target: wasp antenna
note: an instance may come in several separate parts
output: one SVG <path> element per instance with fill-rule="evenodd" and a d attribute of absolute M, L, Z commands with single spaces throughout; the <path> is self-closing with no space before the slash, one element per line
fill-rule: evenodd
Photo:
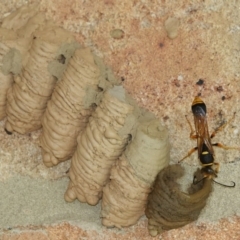
<path fill-rule="evenodd" d="M 234 184 L 232 185 L 226 185 L 218 182 L 213 179 L 212 179 L 214 182 L 222 186 L 227 187 L 235 187 L 236 184 L 234 183 L 236 182 L 230 181 Z"/>

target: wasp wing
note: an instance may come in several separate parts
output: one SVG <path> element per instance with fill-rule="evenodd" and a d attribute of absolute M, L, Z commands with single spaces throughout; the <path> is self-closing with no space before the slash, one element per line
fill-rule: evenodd
<path fill-rule="evenodd" d="M 203 112 L 202 114 L 194 115 L 194 120 L 196 132 L 197 138 L 198 153 L 198 157 L 200 157 L 200 155 L 202 152 L 203 142 L 206 145 L 210 153 L 212 154 L 214 153 L 213 150 L 210 137 L 209 134 L 207 120 L 206 114 Z"/>

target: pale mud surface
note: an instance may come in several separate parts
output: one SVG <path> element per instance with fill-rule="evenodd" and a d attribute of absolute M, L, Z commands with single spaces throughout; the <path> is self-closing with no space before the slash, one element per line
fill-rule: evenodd
<path fill-rule="evenodd" d="M 0 183 L 0 187 L 1 197 L 0 204 L 2 215 L 1 214 L 0 224 L 1 228 L 6 229 L 21 226 L 26 226 L 30 225 L 37 226 L 44 224 L 56 223 L 66 221 L 78 223 L 84 229 L 93 229 L 91 228 L 101 229 L 100 210 L 100 204 L 94 207 L 74 201 L 73 203 L 69 203 L 65 202 L 63 196 L 68 184 L 68 180 L 66 177 L 54 181 L 37 178 L 33 178 L 29 176 L 20 176 L 19 174 L 15 173 L 13 177 L 8 178 L 8 180 Z M 214 223 L 223 218 L 227 218 L 236 215 L 240 216 L 239 200 L 240 180 L 240 176 L 235 172 L 236 164 L 223 164 L 223 170 L 219 176 L 219 181 L 228 183 L 231 179 L 236 182 L 236 188 L 227 188 L 214 184 L 213 191 L 209 197 L 207 205 L 202 211 L 198 220 L 198 223 Z M 181 181 L 181 185 L 186 186 L 192 181 L 192 177 L 195 170 L 193 167 L 186 165 L 184 170 L 188 173 Z"/>

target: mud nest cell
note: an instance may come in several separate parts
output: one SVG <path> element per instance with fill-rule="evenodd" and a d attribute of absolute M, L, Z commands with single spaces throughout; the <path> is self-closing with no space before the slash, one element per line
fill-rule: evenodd
<path fill-rule="evenodd" d="M 184 169 L 179 165 L 170 165 L 162 170 L 158 175 L 156 180 L 154 184 L 153 191 L 149 194 L 147 207 L 145 212 L 148 219 L 148 226 L 149 232 L 153 237 L 164 231 L 172 229 L 181 227 L 193 221 L 197 220 L 198 216 L 205 205 L 209 195 L 212 189 L 211 180 L 207 179 L 196 185 L 191 185 L 186 193 L 181 190 L 180 186 L 176 180 L 184 175 Z M 201 174 L 199 169 L 195 175 Z"/>

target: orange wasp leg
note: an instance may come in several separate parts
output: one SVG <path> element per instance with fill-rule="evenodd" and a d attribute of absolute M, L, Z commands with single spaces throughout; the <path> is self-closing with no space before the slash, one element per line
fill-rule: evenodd
<path fill-rule="evenodd" d="M 198 135 L 193 133 L 195 133 L 195 132 L 186 114 L 185 116 L 187 121 L 190 127 L 191 132 L 190 133 L 190 138 L 193 139 L 197 139 Z M 190 156 L 190 155 L 198 149 L 198 147 L 194 147 L 196 148 L 191 149 L 185 157 L 184 157 L 180 160 L 177 162 L 179 163 Z"/>
<path fill-rule="evenodd" d="M 234 113 L 233 117 L 227 122 L 222 125 L 212 132 L 211 136 L 209 137 L 212 138 L 219 132 L 223 130 L 226 126 L 227 125 L 234 120 L 235 116 L 236 113 Z"/>
<path fill-rule="evenodd" d="M 193 139 L 197 139 L 198 135 L 193 133 L 195 133 L 195 132 L 186 114 L 185 116 L 187 121 L 190 127 L 191 132 L 190 133 L 190 138 Z"/>
<path fill-rule="evenodd" d="M 185 157 L 184 157 L 180 160 L 177 162 L 179 163 L 188 157 L 194 152 L 198 149 L 198 147 L 194 147 L 196 148 L 191 149 Z"/>
<path fill-rule="evenodd" d="M 235 116 L 236 113 L 234 113 L 233 117 L 227 122 L 219 127 L 211 134 L 211 138 L 212 138 L 219 132 L 223 130 L 226 126 L 228 124 L 234 120 Z M 237 147 L 227 146 L 220 143 L 215 143 L 211 145 L 214 146 L 225 149 L 225 150 L 232 149 L 236 149 L 240 150 L 240 147 Z"/>
<path fill-rule="evenodd" d="M 234 149 L 240 150 L 240 147 L 237 147 L 227 146 L 220 143 L 215 143 L 211 145 L 214 146 L 225 149 L 225 150 Z"/>

